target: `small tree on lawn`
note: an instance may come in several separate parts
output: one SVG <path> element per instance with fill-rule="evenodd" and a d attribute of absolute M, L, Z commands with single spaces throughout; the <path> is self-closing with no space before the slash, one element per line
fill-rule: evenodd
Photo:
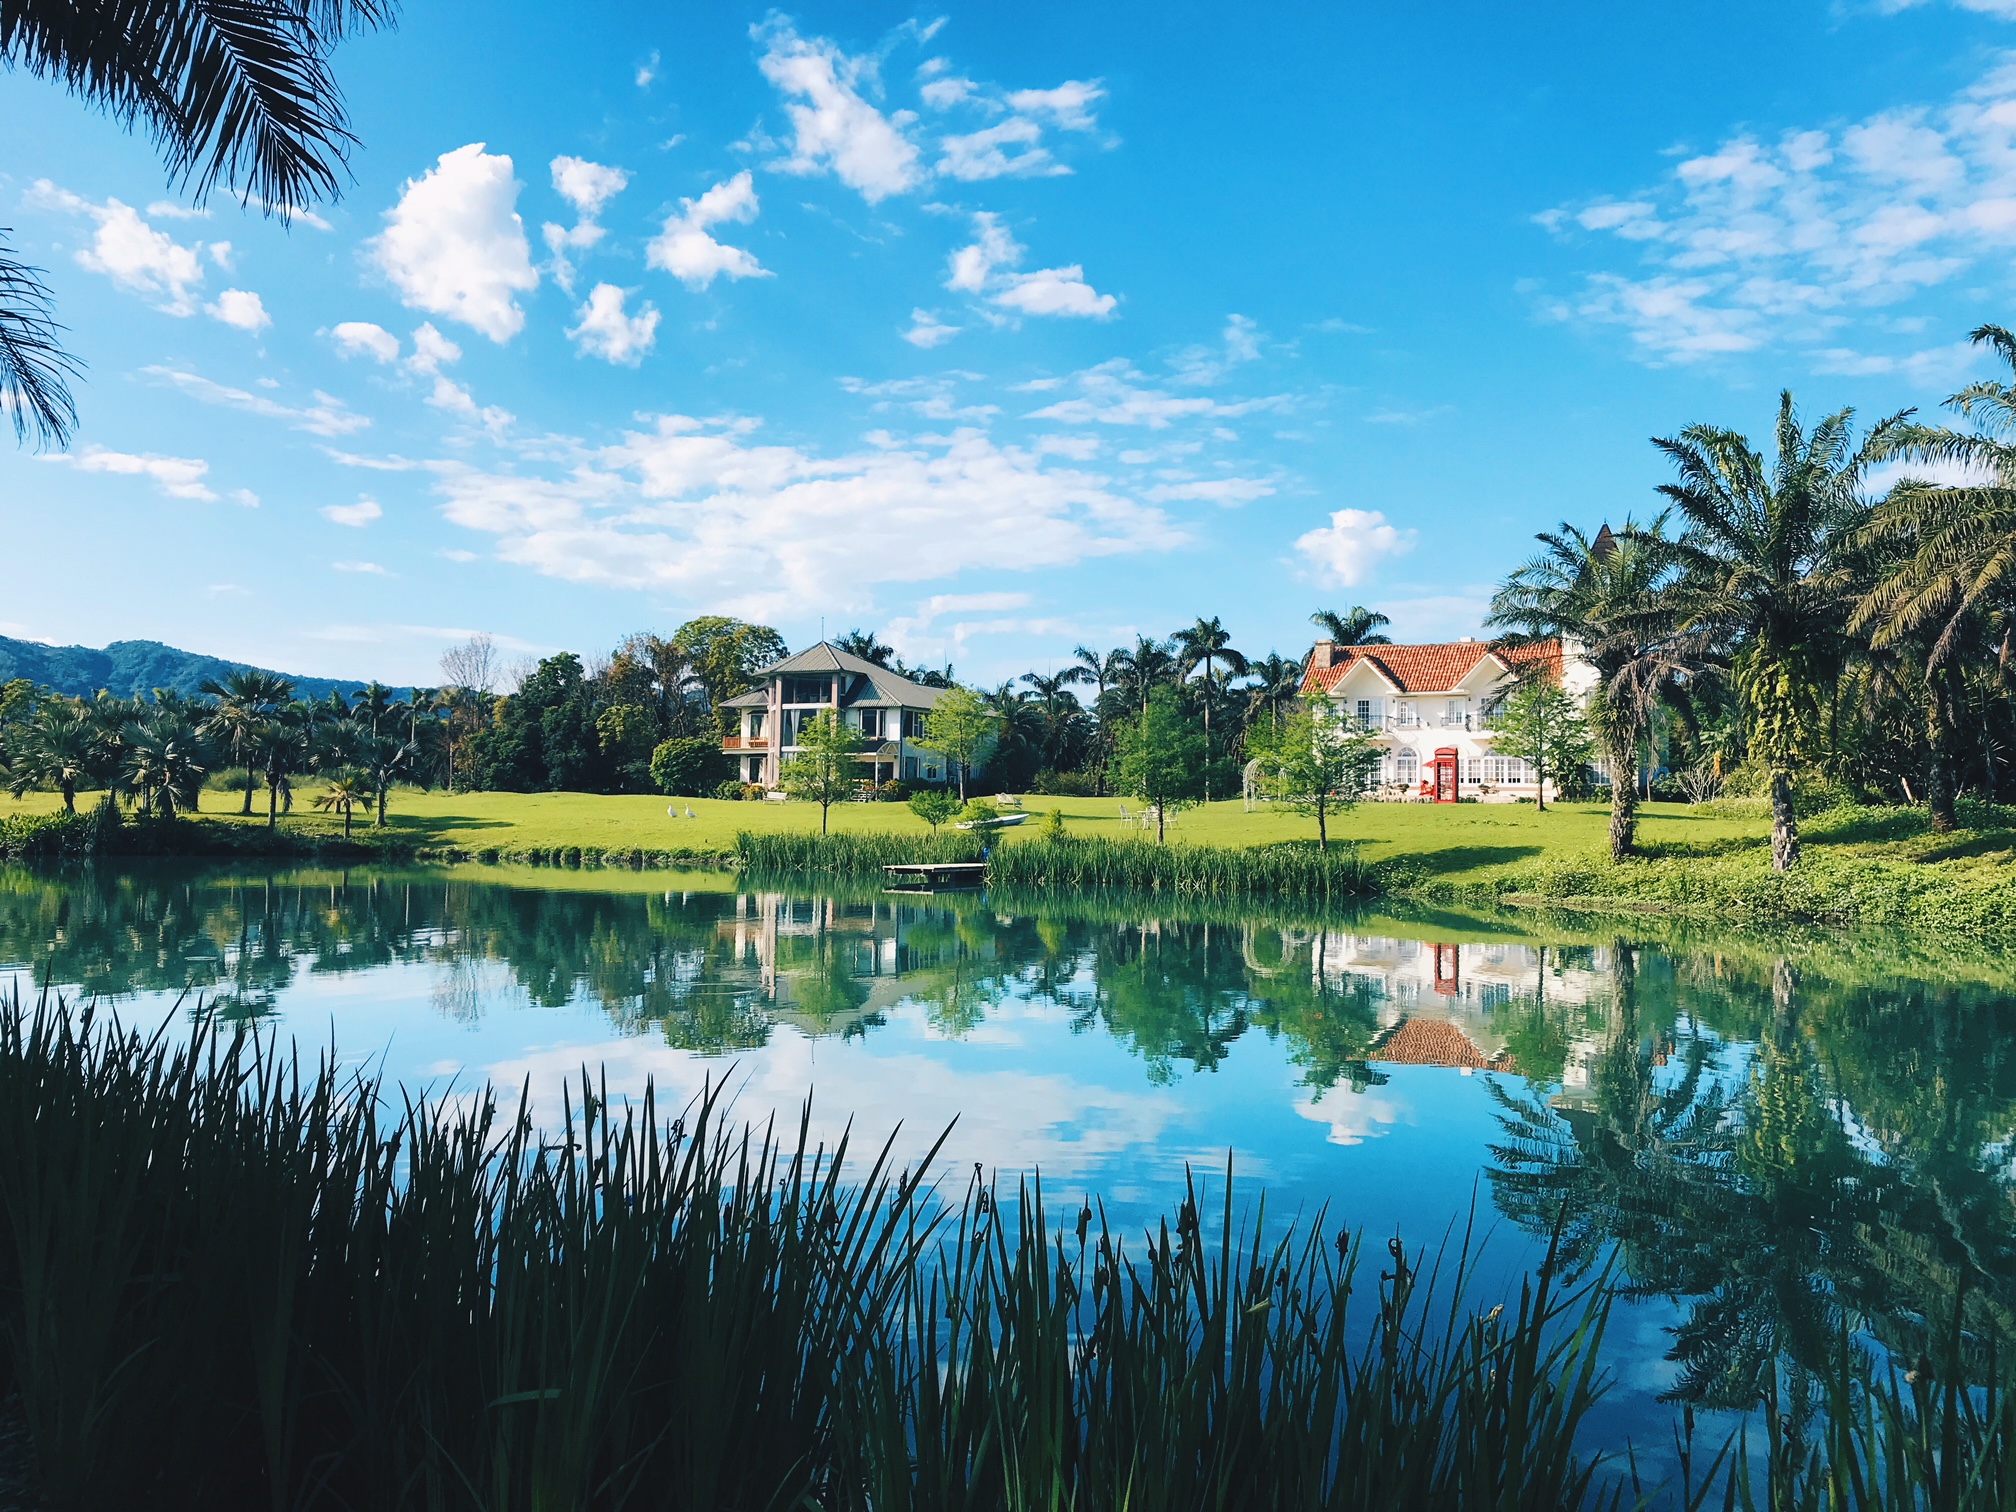
<path fill-rule="evenodd" d="M 1275 734 L 1264 739 L 1256 753 L 1263 787 L 1273 800 L 1295 812 L 1313 815 L 1318 821 L 1319 849 L 1327 850 L 1327 820 L 1333 812 L 1353 806 L 1380 760 L 1375 738 L 1352 727 L 1340 706 L 1328 699 L 1316 699 L 1311 707 L 1292 713 Z"/>
<path fill-rule="evenodd" d="M 929 825 L 934 836 L 941 825 L 951 820 L 962 808 L 957 796 L 945 789 L 928 789 L 913 794 L 908 800 L 908 807 L 912 813 Z"/>
<path fill-rule="evenodd" d="M 1117 733 L 1114 767 L 1116 788 L 1151 805 L 1156 810 L 1158 842 L 1166 839 L 1166 817 L 1172 808 L 1190 806 L 1200 799 L 1208 751 L 1203 732 L 1182 709 L 1172 689 L 1155 689 L 1139 717 L 1121 724 Z"/>
<path fill-rule="evenodd" d="M 949 763 L 957 768 L 959 797 L 964 802 L 970 770 L 985 754 L 995 740 L 999 718 L 974 691 L 956 685 L 942 694 L 927 715 L 923 740 L 926 745 L 943 753 Z"/>
<path fill-rule="evenodd" d="M 1560 774 L 1577 772 L 1590 761 L 1594 742 L 1576 700 L 1555 681 L 1540 676 L 1525 682 L 1500 705 L 1495 716 L 1492 750 L 1501 755 L 1523 759 L 1535 769 L 1537 804 L 1545 811 L 1545 783 L 1552 774 L 1560 787 Z"/>
<path fill-rule="evenodd" d="M 779 784 L 793 798 L 818 803 L 821 809 L 821 834 L 827 833 L 829 806 L 852 797 L 859 778 L 859 767 L 854 757 L 861 748 L 859 734 L 841 722 L 835 710 L 826 709 L 801 727 L 797 737 L 800 755 L 783 767 Z"/>

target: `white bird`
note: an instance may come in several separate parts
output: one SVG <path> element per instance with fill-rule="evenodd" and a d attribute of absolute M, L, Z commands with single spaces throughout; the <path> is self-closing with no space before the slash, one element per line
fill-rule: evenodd
<path fill-rule="evenodd" d="M 677 819 L 679 816 L 677 804 L 668 807 L 667 812 L 668 816 Z"/>
<path fill-rule="evenodd" d="M 695 811 L 688 805 L 685 810 L 685 817 L 689 819 L 697 818 Z"/>

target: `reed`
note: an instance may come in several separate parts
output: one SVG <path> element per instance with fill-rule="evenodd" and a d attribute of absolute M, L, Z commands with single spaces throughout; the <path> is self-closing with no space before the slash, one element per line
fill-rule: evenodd
<path fill-rule="evenodd" d="M 1206 898 L 1242 898 L 1329 903 L 1365 897 L 1379 890 L 1375 871 L 1352 850 L 1323 851 L 1310 846 L 1286 845 L 1247 848 L 1158 844 L 1148 840 L 1067 837 L 1014 842 L 997 847 L 989 858 L 989 884 L 1030 891 L 1064 888 Z"/>
<path fill-rule="evenodd" d="M 1615 1501 L 1575 1434 L 1602 1389 L 1595 1363 L 1607 1303 L 1600 1287 L 1563 1294 L 1544 1271 L 1513 1307 L 1479 1312 L 1460 1261 L 1440 1276 L 1395 1243 L 1372 1264 L 1347 1233 L 1240 1223 L 1229 1188 L 1214 1214 L 1193 1189 L 1176 1215 L 1131 1243 L 1090 1205 L 1056 1231 L 1036 1183 L 1008 1196 L 976 1178 L 959 1204 L 941 1202 L 927 1172 L 814 1147 L 808 1134 L 731 1128 L 712 1093 L 663 1125 L 651 1097 L 621 1110 L 585 1075 L 548 1135 L 485 1095 L 450 1107 L 407 1098 L 199 1022 L 186 1046 L 18 994 L 0 1009 L 0 1391 L 26 1435 L 36 1493 L 54 1511 L 394 1508 L 494 1512 L 540 1509 L 1147 1509 L 1170 1507 L 1570 1509 Z"/>
<path fill-rule="evenodd" d="M 984 853 L 982 842 L 971 833 L 954 831 L 930 835 L 878 833 L 783 833 L 757 834 L 744 831 L 735 838 L 736 863 L 745 870 L 776 875 L 791 873 L 820 873 L 845 877 L 879 876 L 886 865 L 931 862 L 979 861 Z"/>

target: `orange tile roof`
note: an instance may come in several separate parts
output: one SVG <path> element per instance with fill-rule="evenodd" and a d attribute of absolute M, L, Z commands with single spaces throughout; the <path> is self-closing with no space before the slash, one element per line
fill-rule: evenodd
<path fill-rule="evenodd" d="M 1474 641 L 1411 645 L 1376 645 L 1332 648 L 1333 664 L 1326 667 L 1316 665 L 1314 652 L 1306 665 L 1302 691 L 1331 691 L 1348 672 L 1361 663 L 1368 663 L 1403 694 L 1435 693 L 1454 689 L 1480 662 L 1492 657 L 1508 669 L 1535 662 L 1546 663 L 1549 675 L 1558 682 L 1563 654 L 1558 640 L 1525 646 L 1494 648 L 1487 642 Z"/>
<path fill-rule="evenodd" d="M 1516 1063 L 1508 1053 L 1487 1058 L 1478 1046 L 1457 1026 L 1445 1021 L 1409 1017 L 1386 1033 L 1375 1045 L 1368 1059 L 1391 1064 L 1500 1070 L 1516 1073 Z"/>

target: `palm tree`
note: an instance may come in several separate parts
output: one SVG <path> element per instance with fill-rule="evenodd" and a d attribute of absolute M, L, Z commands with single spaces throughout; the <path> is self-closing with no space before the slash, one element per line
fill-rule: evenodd
<path fill-rule="evenodd" d="M 217 698 L 216 706 L 204 722 L 204 733 L 221 742 L 236 764 L 243 764 L 246 772 L 242 814 L 251 815 L 258 754 L 265 725 L 293 697 L 293 683 L 275 674 L 248 669 L 231 672 L 222 682 L 211 678 L 200 685 L 203 692 Z"/>
<path fill-rule="evenodd" d="M 418 744 L 392 736 L 372 733 L 363 736 L 351 744 L 347 755 L 368 784 L 375 800 L 375 825 L 381 828 L 385 825 L 389 789 L 399 776 L 409 771 L 418 753 Z"/>
<path fill-rule="evenodd" d="M 832 643 L 836 649 L 858 657 L 880 667 L 888 668 L 895 649 L 880 642 L 874 633 L 856 628 L 841 636 Z"/>
<path fill-rule="evenodd" d="M 291 812 L 292 792 L 287 778 L 307 768 L 316 733 L 319 705 L 304 701 L 293 701 L 276 710 L 274 717 L 262 727 L 256 757 L 264 773 L 269 798 L 267 827 L 274 829 L 282 802 Z"/>
<path fill-rule="evenodd" d="M 1850 631 L 1869 633 L 1873 649 L 1911 647 L 1923 661 L 1926 687 L 1927 799 L 1934 830 L 1951 831 L 1957 822 L 1953 745 L 1966 643 L 1992 638 L 1991 622 L 2004 625 L 1999 662 L 2008 662 L 2008 620 L 2016 599 L 2016 424 L 2016 383 L 1991 378 L 1969 385 L 1945 403 L 1973 424 L 1972 432 L 1906 422 L 1893 428 L 1880 449 L 1888 455 L 1967 471 L 1980 481 L 1945 486 L 1910 478 L 1900 481 L 1875 510 L 1863 535 L 1878 563 L 1875 578 L 1850 617 Z M 1983 325 L 1970 334 L 1974 343 L 1991 348 L 2016 376 L 2016 335 L 2001 326 Z"/>
<path fill-rule="evenodd" d="M 1247 689 L 1249 721 L 1263 712 L 1268 716 L 1270 734 L 1278 730 L 1278 716 L 1299 697 L 1304 668 L 1301 662 L 1271 652 L 1266 658 L 1249 663 L 1247 673 L 1255 680 Z"/>
<path fill-rule="evenodd" d="M 61 793 L 66 811 L 74 813 L 76 788 L 93 779 L 100 757 L 100 744 L 95 723 L 86 711 L 69 702 L 51 700 L 38 709 L 19 742 L 19 752 L 9 769 L 9 786 L 17 800 L 30 785 L 51 785 Z"/>
<path fill-rule="evenodd" d="M 129 723 L 124 733 L 120 777 L 127 787 L 142 794 L 142 812 L 158 812 L 163 818 L 173 818 L 181 808 L 197 808 L 202 784 L 213 758 L 210 746 L 196 724 L 172 706 L 166 712 L 154 711 L 147 717 Z"/>
<path fill-rule="evenodd" d="M 1598 674 L 1589 709 L 1589 723 L 1602 749 L 1611 791 L 1611 854 L 1618 861 L 1634 853 L 1638 755 L 1653 710 L 1662 696 L 1678 695 L 1706 658 L 1705 636 L 1687 629 L 1673 592 L 1677 574 L 1674 544 L 1664 536 L 1664 515 L 1643 528 L 1628 520 L 1622 532 L 1613 535 L 1606 526 L 1593 537 L 1568 524 L 1537 536 L 1545 549 L 1513 572 L 1494 596 L 1486 623 L 1511 631 L 1500 643 L 1511 646 L 1556 640 L 1573 649 Z"/>
<path fill-rule="evenodd" d="M 1848 621 L 1858 539 L 1870 513 L 1862 492 L 1863 476 L 1905 418 L 1900 414 L 1881 423 L 1858 447 L 1847 408 L 1803 431 L 1789 390 L 1781 394 L 1772 464 L 1735 431 L 1698 425 L 1655 443 L 1679 469 L 1680 481 L 1660 486 L 1686 523 L 1679 542 L 1687 620 L 1732 650 L 1733 683 L 1749 717 L 1749 744 L 1769 769 L 1773 819 L 1772 866 L 1782 872 L 1796 863 L 1799 847 L 1792 779 L 1814 754 L 1828 722 L 1828 707 L 1849 659 Z"/>
<path fill-rule="evenodd" d="M 405 708 L 395 697 L 394 689 L 374 680 L 367 684 L 353 697 L 350 711 L 353 717 L 366 724 L 373 735 L 378 734 L 383 723 L 404 716 Z"/>
<path fill-rule="evenodd" d="M 1116 685 L 1127 693 L 1129 705 L 1138 704 L 1142 713 L 1146 712 L 1150 695 L 1156 687 L 1178 680 L 1181 665 L 1171 646 L 1148 637 L 1137 637 L 1136 645 L 1132 649 L 1115 651 L 1112 656 L 1118 665 Z"/>
<path fill-rule="evenodd" d="M 1354 606 L 1342 614 L 1334 610 L 1320 609 L 1311 614 L 1310 621 L 1324 631 L 1325 637 L 1340 646 L 1391 644 L 1390 637 L 1375 632 L 1391 623 L 1389 617 L 1360 606 Z"/>
<path fill-rule="evenodd" d="M 1201 666 L 1204 674 L 1203 713 L 1206 759 L 1204 778 L 1204 800 L 1210 802 L 1211 765 L 1214 752 L 1212 741 L 1212 706 L 1218 687 L 1213 678 L 1214 664 L 1222 664 L 1231 675 L 1245 676 L 1249 666 L 1244 655 L 1231 646 L 1231 638 L 1217 616 L 1207 620 L 1200 616 L 1191 627 L 1177 632 L 1171 639 L 1180 657 L 1179 679 Z"/>
<path fill-rule="evenodd" d="M 1037 703 L 1014 686 L 1013 679 L 982 695 L 982 701 L 990 711 L 998 717 L 994 750 L 989 758 L 990 770 L 995 766 L 1012 771 L 1017 757 L 1023 751 L 1034 753 L 1041 760 L 1046 730 L 1042 712 Z"/>
<path fill-rule="evenodd" d="M 1043 749 L 1045 766 L 1051 770 L 1061 770 L 1084 721 L 1084 711 L 1076 696 L 1068 691 L 1069 686 L 1091 680 L 1085 667 L 1072 665 L 1055 674 L 1025 673 L 1021 680 L 1029 684 L 1043 715 Z"/>
<path fill-rule="evenodd" d="M 298 4 L 261 0 L 221 7 L 201 0 L 167 0 L 136 6 L 87 0 L 62 5 L 43 0 L 0 0 L 0 60 L 39 78 L 57 81 L 125 126 L 141 125 L 162 150 L 170 178 L 201 200 L 220 183 L 283 220 L 313 200 L 336 195 L 352 143 L 342 99 L 327 65 L 330 48 L 349 31 L 390 25 L 393 0 L 307 0 Z M 64 352 L 40 275 L 0 241 L 0 408 L 11 416 L 19 439 L 62 446 L 78 418 L 67 385 L 79 368 Z"/>
<path fill-rule="evenodd" d="M 353 813 L 356 807 L 369 804 L 371 796 L 368 781 L 360 774 L 345 771 L 332 774 L 329 779 L 328 787 L 314 799 L 314 807 L 325 812 L 341 810 L 344 820 L 344 838 L 351 838 Z"/>

